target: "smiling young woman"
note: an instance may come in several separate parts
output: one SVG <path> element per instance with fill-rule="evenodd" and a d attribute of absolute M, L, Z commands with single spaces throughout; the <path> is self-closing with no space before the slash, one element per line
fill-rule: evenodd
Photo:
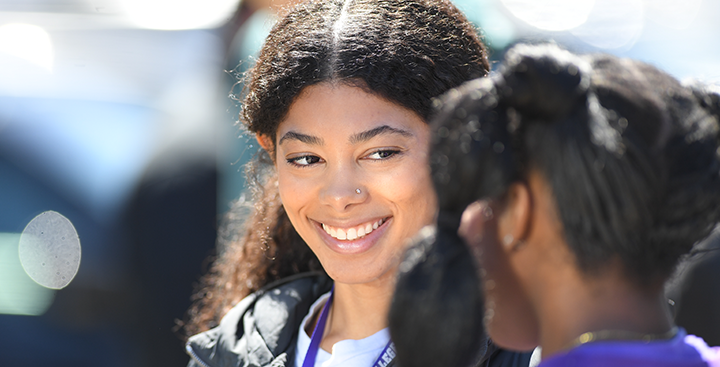
<path fill-rule="evenodd" d="M 286 117 L 279 125 L 275 153 L 280 197 L 292 225 L 318 258 L 329 276 L 336 281 L 335 292 L 339 299 L 345 284 L 363 284 L 385 290 L 392 288 L 395 271 L 404 248 L 404 242 L 432 221 L 436 207 L 427 159 L 430 136 L 429 127 L 417 113 L 356 87 L 321 83 L 305 88 L 290 107 Z"/>
<path fill-rule="evenodd" d="M 191 366 L 386 366 L 394 364 L 394 348 L 387 329 L 387 315 L 395 283 L 395 276 L 408 239 L 433 219 L 437 208 L 427 157 L 431 137 L 427 121 L 432 109 L 432 98 L 475 77 L 485 76 L 489 69 L 485 49 L 474 28 L 449 0 L 325 0 L 304 2 L 277 23 L 269 35 L 256 63 L 243 81 L 247 89 L 240 120 L 264 148 L 249 173 L 255 180 L 253 203 L 236 239 L 226 246 L 204 282 L 186 329 L 192 335 L 187 345 Z M 503 361 L 479 353 L 478 363 L 496 365 Z"/>
<path fill-rule="evenodd" d="M 435 201 L 427 163 L 427 152 L 429 144 L 429 128 L 422 118 L 412 111 L 356 87 L 321 83 L 305 88 L 290 107 L 286 117 L 279 125 L 275 152 L 279 194 L 290 222 L 316 256 L 335 285 L 334 305 L 326 334 L 320 346 L 330 351 L 337 340 L 363 339 L 384 328 L 387 310 L 394 284 L 394 277 L 407 240 L 432 220 L 435 212 Z"/>

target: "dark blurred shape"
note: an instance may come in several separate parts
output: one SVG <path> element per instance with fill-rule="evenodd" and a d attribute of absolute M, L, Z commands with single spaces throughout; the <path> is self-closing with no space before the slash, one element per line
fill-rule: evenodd
<path fill-rule="evenodd" d="M 698 244 L 689 257 L 679 265 L 675 275 L 668 283 L 666 293 L 668 297 L 674 304 L 675 322 L 680 326 L 686 329 L 688 333 L 702 337 L 711 346 L 720 346 L 720 229 L 716 229 L 709 238 Z"/>
<path fill-rule="evenodd" d="M 131 275 L 133 280 L 132 296 L 134 315 L 131 331 L 139 343 L 139 351 L 146 366 L 179 366 L 188 364 L 188 357 L 184 351 L 181 335 L 175 332 L 176 320 L 182 320 L 189 305 L 193 286 L 203 271 L 201 264 L 215 248 L 216 228 L 217 170 L 214 159 L 198 157 L 184 157 L 182 145 L 158 157 L 151 164 L 130 201 L 124 219 L 132 261 Z"/>
<path fill-rule="evenodd" d="M 483 301 L 478 277 L 472 256 L 455 231 L 438 231 L 432 227 L 425 227 L 408 250 L 400 268 L 400 273 L 389 316 L 389 324 L 391 337 L 396 346 L 398 365 L 402 367 L 437 366 L 477 366 L 485 362 L 488 342 L 483 325 Z"/>

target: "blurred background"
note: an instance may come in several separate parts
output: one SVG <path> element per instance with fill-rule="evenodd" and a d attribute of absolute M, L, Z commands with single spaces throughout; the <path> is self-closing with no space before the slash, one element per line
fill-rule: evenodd
<path fill-rule="evenodd" d="M 254 140 L 244 137 L 236 124 L 239 107 L 229 96 L 241 93 L 233 75 L 246 71 L 285 0 L 0 0 L 0 366 L 179 366 L 187 363 L 181 338 L 173 328 L 189 306 L 192 288 L 215 250 L 219 220 L 244 190 L 243 165 L 255 152 Z M 683 80 L 691 78 L 720 83 L 720 2 L 709 0 L 456 0 L 457 5 L 479 26 L 495 60 L 501 59 L 505 50 L 517 42 L 555 42 L 577 52 L 607 52 L 650 62 Z M 77 277 L 63 290 L 44 289 L 26 276 L 18 259 L 19 234 L 34 217 L 47 210 L 59 211 L 75 225 L 82 244 L 82 260 Z M 703 243 L 667 288 L 679 317 L 690 331 L 704 336 L 712 344 L 719 345 L 720 315 L 720 307 L 718 282 L 720 266 L 716 240 Z"/>

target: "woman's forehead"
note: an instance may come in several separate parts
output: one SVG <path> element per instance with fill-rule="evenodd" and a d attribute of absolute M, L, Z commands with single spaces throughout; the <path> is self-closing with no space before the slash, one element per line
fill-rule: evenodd
<path fill-rule="evenodd" d="M 427 124 L 418 114 L 411 110 L 369 92 L 362 88 L 339 83 L 322 83 L 307 87 L 301 92 L 291 105 L 284 119 L 279 123 L 276 138 L 279 143 L 288 132 L 317 136 L 317 138 L 338 134 L 359 138 L 358 134 L 369 133 L 376 129 L 381 129 L 383 133 L 398 133 L 402 135 L 414 135 L 416 130 L 427 130 Z"/>

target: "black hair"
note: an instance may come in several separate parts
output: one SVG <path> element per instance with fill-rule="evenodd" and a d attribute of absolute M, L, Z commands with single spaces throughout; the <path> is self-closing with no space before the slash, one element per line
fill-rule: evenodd
<path fill-rule="evenodd" d="M 396 346 L 398 365 L 402 367 L 445 366 L 482 366 L 490 358 L 495 347 L 490 341 L 483 326 L 483 310 L 484 298 L 480 291 L 481 285 L 472 255 L 457 234 L 457 225 L 453 231 L 443 226 L 438 227 L 427 226 L 417 235 L 399 267 L 399 275 L 389 314 L 389 326 L 391 338 Z"/>
<path fill-rule="evenodd" d="M 242 120 L 252 132 L 274 137 L 278 125 L 296 96 L 307 86 L 323 82 L 340 82 L 358 86 L 411 110 L 427 120 L 432 110 L 431 99 L 469 79 L 484 76 L 490 71 L 485 48 L 476 30 L 450 1 L 347 0 L 311 1 L 292 12 L 274 27 L 261 51 L 258 62 L 251 73 L 242 112 Z"/>
<path fill-rule="evenodd" d="M 496 75 L 471 81 L 450 91 L 436 101 L 437 112 L 430 125 L 434 133 L 430 164 L 440 209 L 436 227 L 424 229 L 407 252 L 401 266 L 390 314 L 390 332 L 398 347 L 398 360 L 402 366 L 479 365 L 492 355 L 483 339 L 482 294 L 477 271 L 467 247 L 457 234 L 461 214 L 470 203 L 482 199 L 501 199 L 512 183 L 526 180 L 531 169 L 539 172 L 549 182 L 569 246 L 581 270 L 589 277 L 602 272 L 610 262 L 619 260 L 628 280 L 640 286 L 656 285 L 668 277 L 682 254 L 689 252 L 694 243 L 707 236 L 720 218 L 720 162 L 718 146 L 719 94 L 699 84 L 685 88 L 672 77 L 645 63 L 604 55 L 578 56 L 552 45 L 519 45 L 510 50 Z M 428 322 L 412 322 L 422 317 Z"/>
<path fill-rule="evenodd" d="M 720 219 L 720 161 L 718 155 L 718 94 L 698 84 L 688 88 L 669 75 L 648 64 L 601 54 L 578 56 L 552 45 L 520 45 L 510 50 L 498 74 L 489 79 L 473 81 L 447 94 L 442 100 L 439 113 L 433 124 L 436 134 L 431 163 L 441 211 L 458 214 L 472 201 L 500 196 L 512 182 L 524 179 L 532 168 L 539 171 L 550 184 L 567 242 L 580 268 L 589 276 L 600 272 L 614 260 L 619 260 L 627 278 L 637 285 L 657 284 L 669 276 L 682 255 L 688 253 L 696 242 L 706 237 Z"/>

